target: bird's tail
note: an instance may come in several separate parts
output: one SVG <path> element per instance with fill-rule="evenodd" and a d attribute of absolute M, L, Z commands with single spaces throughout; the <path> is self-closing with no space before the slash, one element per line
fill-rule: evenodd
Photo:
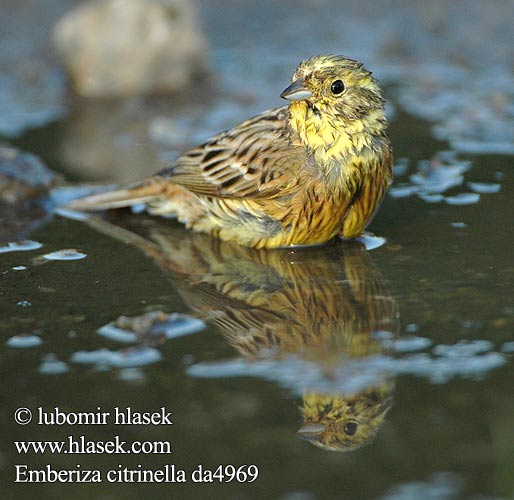
<path fill-rule="evenodd" d="M 97 211 L 130 206 L 142 203 L 147 203 L 159 198 L 163 191 L 163 183 L 155 180 L 146 180 L 125 188 L 111 190 L 103 193 L 90 195 L 73 201 L 66 205 L 67 209 L 82 211 Z"/>

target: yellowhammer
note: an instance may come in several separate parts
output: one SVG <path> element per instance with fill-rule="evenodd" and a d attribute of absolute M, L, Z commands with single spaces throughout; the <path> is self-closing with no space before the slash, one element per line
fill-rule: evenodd
<path fill-rule="evenodd" d="M 376 81 L 361 63 L 341 56 L 325 55 L 304 60 L 297 68 L 292 79 L 293 83 L 282 92 L 281 96 L 290 101 L 289 106 L 269 110 L 213 137 L 203 144 L 187 152 L 166 169 L 129 187 L 74 201 L 69 207 L 78 210 L 101 210 L 145 202 L 151 213 L 172 215 L 193 230 L 211 233 L 221 238 L 256 248 L 319 244 L 339 236 L 349 238 L 359 235 L 374 215 L 391 181 L 392 154 L 388 138 L 382 93 Z"/>

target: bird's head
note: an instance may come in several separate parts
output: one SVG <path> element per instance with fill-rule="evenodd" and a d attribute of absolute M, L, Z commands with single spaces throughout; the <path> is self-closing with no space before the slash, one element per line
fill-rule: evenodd
<path fill-rule="evenodd" d="M 327 149 L 337 137 L 337 133 L 350 134 L 366 132 L 372 135 L 380 135 L 386 128 L 382 91 L 370 72 L 359 62 L 342 56 L 330 55 L 321 55 L 302 61 L 295 71 L 290 85 L 280 95 L 289 101 L 292 126 L 297 129 L 305 143 L 312 147 L 323 146 Z"/>
<path fill-rule="evenodd" d="M 332 115 L 338 115 L 347 119 L 358 119 L 370 111 L 383 109 L 382 91 L 370 72 L 359 62 L 342 56 L 327 55 L 313 57 L 301 62 L 294 73 L 291 85 L 282 92 L 281 96 L 291 102 L 293 107 L 299 105 L 304 108 L 310 108 L 315 113 L 326 113 Z"/>

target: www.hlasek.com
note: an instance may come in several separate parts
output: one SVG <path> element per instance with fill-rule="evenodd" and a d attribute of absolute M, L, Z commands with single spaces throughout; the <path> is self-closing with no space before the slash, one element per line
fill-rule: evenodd
<path fill-rule="evenodd" d="M 25 464 L 16 464 L 14 481 L 18 483 L 34 482 L 39 483 L 53 482 L 75 483 L 108 481 L 112 483 L 135 482 L 196 482 L 254 482 L 260 473 L 256 465 L 220 465 L 210 468 L 199 465 L 192 471 L 186 471 L 173 464 L 168 464 L 156 469 L 145 468 L 141 463 L 131 468 L 120 464 L 106 471 L 95 469 L 85 469 L 79 464 L 67 469 L 57 469 L 49 464 L 41 468 L 32 468 Z M 163 407 L 153 412 L 137 412 L 130 407 L 122 408 L 116 407 L 111 411 L 106 412 L 99 407 L 93 412 L 65 412 L 56 407 L 49 410 L 38 407 L 36 413 L 27 408 L 18 408 L 13 415 L 17 424 L 22 425 L 34 424 L 46 426 L 121 425 L 172 425 L 171 413 Z M 172 446 L 170 441 L 138 441 L 126 442 L 117 435 L 111 440 L 102 441 L 88 440 L 85 435 L 76 436 L 68 435 L 64 441 L 13 441 L 18 455 L 67 454 L 73 455 L 90 454 L 161 454 L 168 455 L 172 454 Z"/>

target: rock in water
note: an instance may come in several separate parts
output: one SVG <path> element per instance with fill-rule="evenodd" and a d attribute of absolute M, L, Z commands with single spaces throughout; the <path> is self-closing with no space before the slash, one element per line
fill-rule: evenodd
<path fill-rule="evenodd" d="M 55 26 L 53 35 L 56 48 L 63 60 L 79 94 L 89 97 L 124 97 L 143 94 L 173 92 L 185 87 L 194 75 L 205 70 L 207 43 L 201 31 L 195 10 L 190 0 L 93 0 L 80 5 L 62 17 Z"/>
<path fill-rule="evenodd" d="M 37 157 L 9 145 L 0 143 L 0 203 L 5 203 L 14 204 L 32 199 L 46 192 L 60 181 L 60 177 L 54 173 Z"/>

